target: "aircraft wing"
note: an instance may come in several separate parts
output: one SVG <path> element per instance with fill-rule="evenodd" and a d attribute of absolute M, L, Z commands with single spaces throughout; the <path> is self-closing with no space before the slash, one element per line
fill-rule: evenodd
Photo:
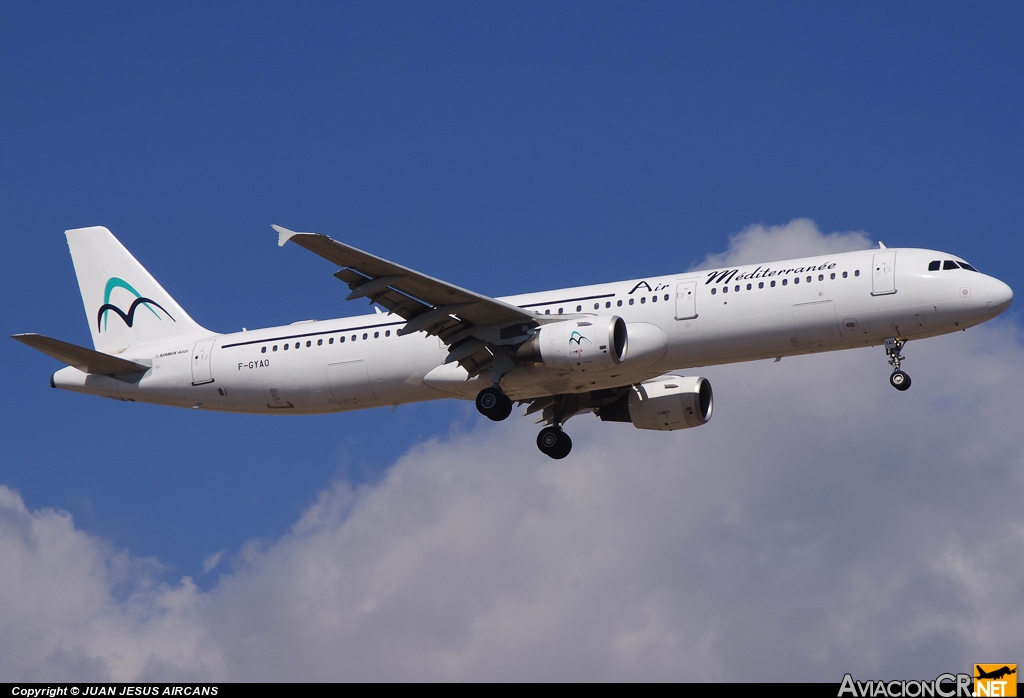
<path fill-rule="evenodd" d="M 17 340 L 68 365 L 87 373 L 115 376 L 138 374 L 150 370 L 148 366 L 34 333 L 11 335 Z"/>
<path fill-rule="evenodd" d="M 398 331 L 399 336 L 423 331 L 430 335 L 436 335 L 451 349 L 446 363 L 458 361 L 473 377 L 490 366 L 496 354 L 507 354 L 508 349 L 500 349 L 528 339 L 527 331 L 542 321 L 537 315 L 517 307 L 434 278 L 347 245 L 320 234 L 295 232 L 274 224 L 280 247 L 290 240 L 341 267 L 335 276 L 350 287 L 349 300 L 365 297 L 405 319 L 407 324 Z"/>

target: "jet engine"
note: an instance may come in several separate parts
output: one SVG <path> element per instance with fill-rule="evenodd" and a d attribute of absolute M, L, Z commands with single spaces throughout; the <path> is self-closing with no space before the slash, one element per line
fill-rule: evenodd
<path fill-rule="evenodd" d="M 531 361 L 555 368 L 564 368 L 580 372 L 584 371 L 610 368 L 622 361 L 626 354 L 627 346 L 626 322 L 619 316 L 595 316 L 577 320 L 570 320 L 542 325 L 531 338 L 518 347 L 514 359 L 521 361 Z"/>
<path fill-rule="evenodd" d="M 598 409 L 598 415 L 604 421 L 630 422 L 639 429 L 671 431 L 699 426 L 707 423 L 711 418 L 713 406 L 713 396 L 710 382 L 702 377 L 684 377 L 667 375 L 632 386 L 628 394 L 616 401 Z"/>

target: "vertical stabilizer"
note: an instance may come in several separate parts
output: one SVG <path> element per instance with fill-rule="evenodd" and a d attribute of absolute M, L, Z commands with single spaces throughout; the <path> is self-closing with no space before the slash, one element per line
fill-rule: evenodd
<path fill-rule="evenodd" d="M 96 226 L 65 231 L 91 330 L 95 350 L 109 354 L 119 354 L 132 345 L 177 340 L 190 340 L 214 334 L 198 325 L 111 233 L 106 227 Z"/>

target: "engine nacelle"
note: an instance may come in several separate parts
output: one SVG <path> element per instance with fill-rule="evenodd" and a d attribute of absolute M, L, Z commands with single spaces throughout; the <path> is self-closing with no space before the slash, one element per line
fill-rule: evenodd
<path fill-rule="evenodd" d="M 670 431 L 700 426 L 707 423 L 711 418 L 713 406 L 713 395 L 710 382 L 702 377 L 684 377 L 669 375 L 634 385 L 627 395 L 613 403 L 599 408 L 598 414 L 603 421 L 632 422 L 635 427 L 641 429 Z"/>
<path fill-rule="evenodd" d="M 627 346 L 626 322 L 618 316 L 595 316 L 579 320 L 570 320 L 542 325 L 532 337 L 518 348 L 515 355 L 516 360 L 537 362 L 555 368 L 564 368 L 576 371 L 607 369 L 621 362 L 626 354 Z"/>

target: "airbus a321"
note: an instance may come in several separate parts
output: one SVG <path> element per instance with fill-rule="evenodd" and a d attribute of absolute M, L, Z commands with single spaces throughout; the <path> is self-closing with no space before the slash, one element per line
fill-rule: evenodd
<path fill-rule="evenodd" d="M 66 234 L 93 338 L 94 350 L 35 334 L 18 334 L 14 338 L 67 364 L 50 377 L 52 387 L 109 398 L 207 410 L 279 415 L 329 413 L 447 398 L 475 400 L 479 412 L 493 421 L 505 420 L 518 402 L 544 426 L 536 439 L 540 451 L 555 459 L 567 457 L 573 444 L 562 428 L 571 416 L 593 411 L 603 421 L 632 423 L 638 429 L 668 431 L 706 425 L 713 413 L 713 396 L 710 381 L 689 372 L 696 367 L 882 345 L 889 360 L 891 385 L 902 392 L 910 387 L 910 377 L 900 368 L 905 342 L 963 330 L 993 318 L 1011 306 L 1013 290 L 952 254 L 922 249 L 876 249 L 674 274 L 494 299 L 425 275 L 319 234 L 294 232 L 274 225 L 281 246 L 291 241 L 338 267 L 334 275 L 349 288 L 348 299 L 368 299 L 376 308 L 373 314 L 223 334 L 199 326 L 104 226 L 67 230 Z"/>

